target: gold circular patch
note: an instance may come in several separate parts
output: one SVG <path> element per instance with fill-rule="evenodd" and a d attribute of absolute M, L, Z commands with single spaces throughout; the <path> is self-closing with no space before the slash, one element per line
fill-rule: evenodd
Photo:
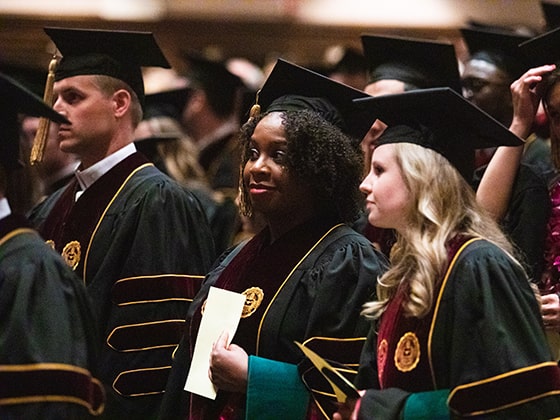
<path fill-rule="evenodd" d="M 414 369 L 417 365 L 420 359 L 420 344 L 418 339 L 415 334 L 411 332 L 406 332 L 400 339 L 397 345 L 394 358 L 397 369 L 402 372 L 408 372 Z"/>
<path fill-rule="evenodd" d="M 70 267 L 74 270 L 78 265 L 80 261 L 81 255 L 81 247 L 79 241 L 71 241 L 65 245 L 61 254 L 64 260 L 67 264 Z"/>
<path fill-rule="evenodd" d="M 262 302 L 263 298 L 264 298 L 264 294 L 263 290 L 258 287 L 252 287 L 241 293 L 246 296 L 245 302 L 241 316 L 241 318 L 245 318 L 251 316 L 255 312 Z"/>
<path fill-rule="evenodd" d="M 377 354 L 378 376 L 382 377 L 385 368 L 388 350 L 388 343 L 386 339 L 383 339 L 379 345 L 378 346 Z"/>

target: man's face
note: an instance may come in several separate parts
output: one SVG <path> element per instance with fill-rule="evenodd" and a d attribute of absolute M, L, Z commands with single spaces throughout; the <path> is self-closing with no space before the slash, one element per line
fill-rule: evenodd
<path fill-rule="evenodd" d="M 478 59 L 473 59 L 466 62 L 461 79 L 463 87 L 463 96 L 499 121 L 508 126 L 512 116 L 512 103 L 509 78 L 505 72 L 492 63 Z"/>
<path fill-rule="evenodd" d="M 115 134 L 117 125 L 117 119 L 114 114 L 115 104 L 112 95 L 105 94 L 95 83 L 95 77 L 86 75 L 70 77 L 56 82 L 54 86 L 55 102 L 53 108 L 69 120 L 71 124 L 60 124 L 58 134 L 59 146 L 62 151 L 78 155 L 82 161 L 96 161 L 99 156 L 103 156 Z"/>

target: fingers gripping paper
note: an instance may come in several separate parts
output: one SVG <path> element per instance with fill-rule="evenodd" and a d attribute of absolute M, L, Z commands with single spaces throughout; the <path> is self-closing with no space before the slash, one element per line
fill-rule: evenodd
<path fill-rule="evenodd" d="M 217 341 L 222 332 L 227 332 L 230 339 L 234 336 L 240 319 L 245 300 L 245 295 L 218 288 L 211 287 L 206 301 L 204 307 L 204 311 L 197 337 L 190 369 L 187 378 L 184 390 L 211 399 L 215 399 L 217 390 L 209 378 L 209 364 L 213 343 Z"/>

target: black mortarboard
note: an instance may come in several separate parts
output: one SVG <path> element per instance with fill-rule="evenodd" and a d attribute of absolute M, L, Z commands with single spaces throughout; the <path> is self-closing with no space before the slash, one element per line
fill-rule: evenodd
<path fill-rule="evenodd" d="M 240 78 L 228 70 L 225 63 L 221 61 L 208 59 L 201 54 L 196 52 L 187 52 L 183 55 L 187 65 L 187 75 L 193 87 L 198 87 L 204 90 L 213 88 L 221 90 L 233 91 L 244 85 Z"/>
<path fill-rule="evenodd" d="M 388 127 L 377 142 L 378 145 L 390 143 L 405 142 L 413 143 L 434 150 L 442 155 L 470 182 L 474 171 L 474 150 L 500 146 L 517 146 L 524 143 L 503 125 L 459 94 L 448 88 L 434 88 L 411 91 L 400 94 L 379 96 L 356 100 L 355 102 L 386 123 Z"/>
<path fill-rule="evenodd" d="M 209 59 L 196 52 L 184 52 L 184 59 L 187 65 L 186 75 L 190 82 L 189 86 L 195 89 L 200 89 L 204 91 L 208 99 L 211 106 L 218 115 L 225 117 L 229 116 L 236 108 L 238 99 L 238 93 L 244 85 L 240 78 L 228 70 L 225 63 L 221 61 Z"/>
<path fill-rule="evenodd" d="M 42 97 L 44 92 L 47 75 L 46 69 L 37 67 L 33 67 L 17 65 L 13 65 L 5 63 L 0 63 L 0 72 L 10 77 L 14 80 L 40 97 Z"/>
<path fill-rule="evenodd" d="M 335 81 L 325 76 L 279 58 L 258 94 L 258 104 L 264 111 L 284 111 L 308 109 L 317 112 L 325 119 L 341 128 L 346 134 L 361 141 L 375 120 L 366 112 L 361 112 L 351 100 L 358 98 L 369 97 L 366 93 Z"/>
<path fill-rule="evenodd" d="M 541 0 L 540 2 L 542 11 L 545 18 L 546 26 L 547 30 L 551 30 L 560 26 L 560 4 Z"/>
<path fill-rule="evenodd" d="M 144 119 L 162 116 L 170 117 L 179 121 L 182 113 L 187 101 L 191 89 L 187 87 L 173 89 L 145 95 L 145 104 Z"/>
<path fill-rule="evenodd" d="M 560 27 L 532 38 L 520 44 L 519 48 L 531 67 L 535 67 L 548 64 L 558 63 L 560 60 L 560 51 L 558 47 L 560 44 Z"/>
<path fill-rule="evenodd" d="M 141 67 L 148 66 L 171 68 L 151 32 L 142 32 L 48 27 L 44 29 L 61 53 L 62 58 L 56 69 L 55 80 L 61 80 L 65 78 L 80 75 L 104 75 L 114 77 L 127 83 L 137 95 L 142 104 L 144 100 L 144 88 Z"/>
<path fill-rule="evenodd" d="M 531 37 L 512 32 L 508 32 L 495 29 L 477 28 L 463 28 L 460 30 L 467 47 L 471 58 L 479 58 L 483 60 L 491 62 L 510 75 L 512 79 L 516 79 L 528 69 L 528 65 L 517 46 Z"/>
<path fill-rule="evenodd" d="M 0 124 L 2 132 L 2 137 L 0 141 L 0 163 L 8 170 L 14 169 L 17 165 L 19 150 L 19 130 L 18 115 L 19 113 L 28 115 L 48 118 L 56 122 L 68 122 L 65 118 L 56 112 L 39 97 L 13 79 L 0 73 Z"/>
<path fill-rule="evenodd" d="M 363 50 L 370 69 L 370 82 L 386 79 L 396 79 L 418 88 L 449 87 L 461 93 L 461 86 L 458 62 L 453 44 L 445 42 L 415 38 L 369 34 L 363 34 L 361 38 Z"/>

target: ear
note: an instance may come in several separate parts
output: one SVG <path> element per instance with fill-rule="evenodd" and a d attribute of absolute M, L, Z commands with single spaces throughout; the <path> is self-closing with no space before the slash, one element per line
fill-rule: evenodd
<path fill-rule="evenodd" d="M 130 107 L 131 101 L 131 96 L 129 92 L 125 89 L 120 89 L 113 93 L 114 113 L 115 117 L 119 118 L 123 116 L 127 112 Z"/>

